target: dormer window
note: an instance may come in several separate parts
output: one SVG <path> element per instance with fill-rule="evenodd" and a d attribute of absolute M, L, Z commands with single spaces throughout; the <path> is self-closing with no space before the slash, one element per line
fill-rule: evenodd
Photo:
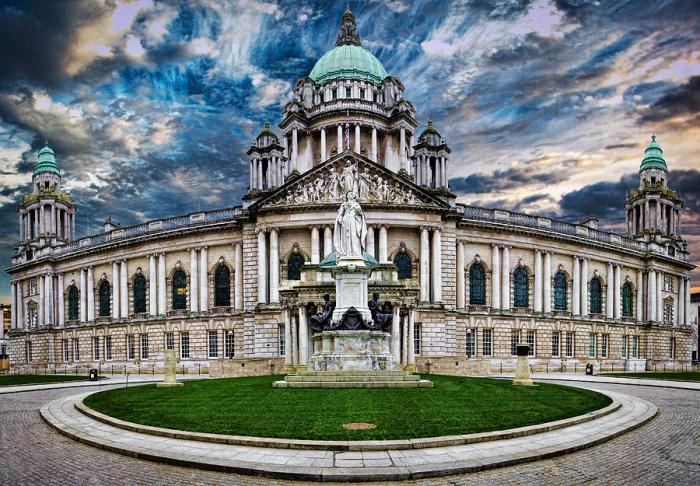
<path fill-rule="evenodd" d="M 668 255 L 672 257 L 676 256 L 675 255 L 675 247 L 671 246 L 669 246 L 668 249 Z"/>
<path fill-rule="evenodd" d="M 345 97 L 347 98 L 351 98 L 352 95 L 351 92 L 352 91 L 350 87 L 346 87 L 345 90 Z"/>

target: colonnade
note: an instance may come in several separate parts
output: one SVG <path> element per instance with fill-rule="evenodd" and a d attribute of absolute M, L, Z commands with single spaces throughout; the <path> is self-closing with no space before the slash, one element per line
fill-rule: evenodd
<path fill-rule="evenodd" d="M 20 210 L 19 215 L 20 241 L 27 241 L 38 237 L 41 235 L 54 235 L 59 238 L 72 241 L 75 237 L 75 213 L 67 209 L 57 206 L 50 202 L 43 202 L 26 209 Z"/>
<path fill-rule="evenodd" d="M 443 187 L 447 187 L 447 160 L 444 155 L 438 156 L 433 156 L 426 154 L 418 154 L 415 158 L 415 181 L 417 185 L 438 188 Z M 435 170 L 431 165 L 431 160 L 435 160 Z"/>
<path fill-rule="evenodd" d="M 250 164 L 250 190 L 255 189 L 262 190 L 275 188 L 283 185 L 285 176 L 285 164 L 282 155 L 273 153 L 268 157 L 261 157 L 257 156 L 251 159 Z"/>
<path fill-rule="evenodd" d="M 638 234 L 647 229 L 657 229 L 668 234 L 680 234 L 680 212 L 674 204 L 669 204 L 659 197 L 649 197 L 637 203 L 626 211 L 626 221 L 629 234 Z M 653 208 L 650 202 L 653 202 Z"/>

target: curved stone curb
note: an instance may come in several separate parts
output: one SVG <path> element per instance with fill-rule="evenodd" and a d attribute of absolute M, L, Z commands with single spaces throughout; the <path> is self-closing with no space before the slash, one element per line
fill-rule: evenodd
<path fill-rule="evenodd" d="M 651 403 L 625 394 L 596 390 L 606 394 L 621 404 L 618 409 L 597 419 L 568 427 L 528 436 L 479 443 L 420 449 L 349 452 L 322 450 L 305 450 L 206 443 L 198 441 L 167 438 L 133 432 L 109 426 L 85 415 L 76 409 L 75 404 L 90 393 L 85 393 L 64 398 L 48 403 L 40 411 L 43 420 L 60 433 L 82 443 L 133 457 L 182 466 L 260 476 L 301 480 L 340 481 L 404 480 L 472 472 L 550 458 L 594 446 L 643 425 L 657 414 L 657 407 Z"/>
<path fill-rule="evenodd" d="M 614 397 L 612 403 L 604 408 L 578 416 L 540 424 L 498 431 L 468 434 L 400 440 L 333 441 L 290 439 L 243 436 L 193 432 L 149 426 L 125 421 L 98 412 L 84 404 L 82 400 L 75 402 L 76 409 L 88 416 L 105 424 L 129 431 L 169 438 L 233 445 L 242 445 L 254 447 L 271 447 L 285 449 L 320 449 L 332 451 L 351 451 L 355 452 L 392 450 L 421 449 L 469 444 L 522 437 L 560 429 L 594 420 L 614 412 L 622 406 Z"/>

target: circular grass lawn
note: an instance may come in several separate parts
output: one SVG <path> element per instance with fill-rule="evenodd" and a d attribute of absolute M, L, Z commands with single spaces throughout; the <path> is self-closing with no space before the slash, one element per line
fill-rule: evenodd
<path fill-rule="evenodd" d="M 278 376 L 251 377 L 186 381 L 183 388 L 158 388 L 154 385 L 112 389 L 88 396 L 84 401 L 85 405 L 102 413 L 127 421 L 146 425 L 198 432 L 276 438 L 326 440 L 361 440 L 404 439 L 474 433 L 506 429 L 542 423 L 580 415 L 605 407 L 611 403 L 611 399 L 605 395 L 585 389 L 542 383 L 535 387 L 514 386 L 508 380 L 430 375 L 435 388 L 393 389 L 304 389 L 272 388 L 272 382 L 282 377 Z M 366 430 L 346 430 L 342 425 L 356 422 L 374 423 L 377 428 Z"/>

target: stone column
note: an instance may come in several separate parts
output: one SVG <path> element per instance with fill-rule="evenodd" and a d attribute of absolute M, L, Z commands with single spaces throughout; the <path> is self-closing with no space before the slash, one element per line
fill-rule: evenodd
<path fill-rule="evenodd" d="M 396 364 L 400 363 L 401 359 L 400 344 L 400 303 L 395 301 L 394 305 L 391 328 L 391 337 L 390 348 Z"/>
<path fill-rule="evenodd" d="M 51 204 L 50 206 L 51 210 L 51 216 L 49 233 L 56 235 L 57 234 L 56 213 L 56 209 L 55 204 Z"/>
<path fill-rule="evenodd" d="M 76 216 L 77 215 L 73 214 L 71 216 L 71 239 L 75 239 L 76 237 L 76 232 L 75 228 L 76 220 Z"/>
<path fill-rule="evenodd" d="M 269 303 L 279 303 L 279 243 L 278 238 L 279 230 L 273 227 L 270 231 L 270 249 L 269 256 L 270 260 L 269 267 L 269 274 L 270 278 L 269 291 L 270 294 Z"/>
<path fill-rule="evenodd" d="M 434 186 L 435 188 L 439 188 L 441 184 L 440 184 L 442 176 L 441 169 L 442 169 L 441 164 L 440 158 L 436 157 L 435 169 L 434 180 Z"/>
<path fill-rule="evenodd" d="M 663 286 L 664 276 L 663 272 L 657 270 L 656 281 L 656 322 L 663 322 L 663 309 L 662 290 Z"/>
<path fill-rule="evenodd" d="M 359 154 L 361 150 L 361 137 L 360 126 L 359 124 L 355 124 L 354 137 L 354 148 L 355 152 Z"/>
<path fill-rule="evenodd" d="M 200 300 L 199 307 L 199 312 L 208 312 L 209 308 L 208 291 L 208 253 L 207 246 L 201 246 L 200 251 L 199 274 L 200 278 L 199 287 L 199 296 Z"/>
<path fill-rule="evenodd" d="M 614 309 L 614 319 L 620 319 L 622 314 L 621 293 L 621 276 L 620 265 L 614 265 L 614 284 L 613 293 Z"/>
<path fill-rule="evenodd" d="M 372 127 L 372 131 L 371 152 L 371 160 L 375 162 L 377 162 L 377 129 L 376 127 Z"/>
<path fill-rule="evenodd" d="M 158 313 L 157 298 L 157 281 L 156 258 L 155 254 L 148 255 L 149 261 L 149 279 L 148 283 L 149 287 L 149 313 L 151 317 L 155 317 Z"/>
<path fill-rule="evenodd" d="M 421 171 L 421 163 L 422 155 L 418 155 L 414 157 L 415 164 L 414 179 L 415 184 L 419 186 L 421 185 L 421 177 L 420 179 Z"/>
<path fill-rule="evenodd" d="M 690 278 L 685 278 L 685 285 L 684 308 L 684 325 L 691 325 L 691 289 Z"/>
<path fill-rule="evenodd" d="M 685 277 L 679 277 L 678 290 L 678 303 L 677 301 L 676 324 L 680 326 L 684 324 L 685 312 L 684 308 L 685 300 Z"/>
<path fill-rule="evenodd" d="M 406 132 L 404 127 L 400 127 L 399 153 L 400 169 L 406 171 Z"/>
<path fill-rule="evenodd" d="M 293 128 L 292 133 L 292 145 L 291 162 L 291 166 L 290 171 L 292 172 L 297 169 L 298 157 L 298 133 L 297 128 Z"/>
<path fill-rule="evenodd" d="M 311 264 L 320 264 L 320 251 L 319 226 L 311 226 Z M 271 246 L 272 248 L 272 241 Z"/>
<path fill-rule="evenodd" d="M 444 156 L 441 158 L 442 162 L 442 174 L 443 178 L 442 182 L 442 186 L 446 188 L 448 187 L 447 166 L 447 160 Z"/>
<path fill-rule="evenodd" d="M 637 270 L 636 293 L 636 321 L 639 322 L 643 321 L 643 271 L 640 269 Z"/>
<path fill-rule="evenodd" d="M 612 263 L 608 263 L 606 279 L 606 318 L 610 319 L 614 319 L 614 271 Z"/>
<path fill-rule="evenodd" d="M 257 234 L 258 253 L 257 257 L 258 271 L 258 303 L 267 303 L 267 260 L 266 237 L 264 228 L 259 228 L 256 230 Z"/>
<path fill-rule="evenodd" d="M 259 189 L 264 189 L 264 181 L 263 168 L 263 164 L 261 159 L 256 159 L 256 163 L 257 171 L 256 180 L 257 178 L 256 187 Z"/>
<path fill-rule="evenodd" d="M 324 248 L 323 252 L 325 257 L 333 251 L 333 228 L 329 225 L 324 226 Z"/>
<path fill-rule="evenodd" d="M 94 296 L 95 298 L 94 285 L 93 269 L 91 266 L 87 268 L 87 320 L 90 322 L 94 321 L 95 307 Z"/>
<path fill-rule="evenodd" d="M 491 298 L 492 302 L 491 304 L 492 310 L 497 310 L 501 308 L 500 289 L 500 271 L 501 265 L 500 254 L 500 250 L 498 246 L 492 243 L 492 269 L 491 273 L 492 293 Z"/>
<path fill-rule="evenodd" d="M 284 326 L 285 348 L 285 367 L 291 367 L 293 364 L 293 351 L 292 353 L 293 345 L 292 340 L 290 312 L 288 308 L 285 308 L 284 313 Z"/>
<path fill-rule="evenodd" d="M 433 231 L 432 246 L 432 270 L 433 302 L 442 302 L 442 267 L 441 228 L 436 227 Z"/>
<path fill-rule="evenodd" d="M 58 320 L 58 324 L 60 327 L 64 327 L 65 321 L 64 296 L 64 278 L 62 273 L 57 274 L 57 302 Z"/>
<path fill-rule="evenodd" d="M 367 230 L 367 235 L 366 242 L 367 248 L 366 250 L 369 255 L 376 258 L 375 249 L 375 231 L 374 226 L 368 225 Z"/>
<path fill-rule="evenodd" d="M 502 257 L 502 276 L 501 274 L 502 282 L 501 305 L 502 310 L 509 310 L 511 302 L 510 289 L 510 269 L 509 246 L 505 245 L 503 248 Z"/>
<path fill-rule="evenodd" d="M 250 190 L 256 188 L 256 183 L 255 179 L 256 179 L 257 170 L 255 166 L 255 161 L 256 160 L 252 159 L 249 164 L 249 186 Z"/>
<path fill-rule="evenodd" d="M 86 277 L 87 271 L 84 267 L 80 272 L 80 322 L 87 322 L 87 279 Z"/>
<path fill-rule="evenodd" d="M 18 306 L 17 291 L 17 284 L 13 281 L 11 284 L 11 318 L 10 323 L 11 329 L 17 329 L 17 324 L 16 311 Z"/>
<path fill-rule="evenodd" d="M 128 267 L 127 260 L 123 259 L 121 263 L 120 290 L 120 298 L 121 306 L 120 313 L 122 318 L 129 318 L 129 304 L 128 281 Z"/>
<path fill-rule="evenodd" d="M 573 256 L 573 276 L 572 315 L 575 316 L 580 316 L 580 303 L 581 299 L 580 286 L 580 260 L 577 256 Z"/>
<path fill-rule="evenodd" d="M 534 312 L 538 313 L 542 312 L 542 291 L 542 254 L 540 250 L 536 249 L 534 251 L 535 256 L 534 271 Z"/>
<path fill-rule="evenodd" d="M 338 154 L 342 153 L 343 149 L 343 131 L 342 124 L 339 124 L 337 128 L 337 150 Z"/>
<path fill-rule="evenodd" d="M 47 319 L 47 324 L 54 326 L 56 322 L 55 298 L 54 275 L 52 274 L 46 274 L 47 286 L 47 290 L 46 297 L 48 306 Z"/>
<path fill-rule="evenodd" d="M 119 306 L 120 298 L 119 271 L 119 264 L 117 260 L 112 263 L 112 318 L 117 321 L 120 317 L 120 304 Z"/>
<path fill-rule="evenodd" d="M 242 242 L 236 242 L 234 245 L 234 264 L 235 268 L 234 303 L 236 309 L 241 311 L 244 307 L 243 302 L 243 269 L 242 246 Z M 289 345 L 289 341 L 287 341 L 287 345 Z"/>
<path fill-rule="evenodd" d="M 656 310 L 656 275 L 657 275 L 655 270 L 649 270 L 648 275 L 648 290 L 647 294 L 648 306 L 647 321 L 656 321 L 657 317 Z"/>
<path fill-rule="evenodd" d="M 584 257 L 581 260 L 581 301 L 580 308 L 582 316 L 588 316 L 589 312 L 589 291 L 588 262 L 588 258 Z"/>
<path fill-rule="evenodd" d="M 401 345 L 401 358 L 400 363 L 406 367 L 408 358 L 408 341 L 409 343 L 408 336 L 408 314 L 405 314 L 402 320 L 402 326 L 403 334 L 402 332 L 403 339 Z"/>
<path fill-rule="evenodd" d="M 551 252 L 545 252 L 544 257 L 544 266 L 543 289 L 543 309 L 546 314 L 551 313 L 552 296 L 551 293 Z"/>
<path fill-rule="evenodd" d="M 298 336 L 299 342 L 299 366 L 303 368 L 307 366 L 308 362 L 308 330 L 306 318 L 306 310 L 304 306 L 300 306 L 298 311 L 299 315 L 299 331 Z"/>
<path fill-rule="evenodd" d="M 16 317 L 16 324 L 18 329 L 26 329 L 24 317 L 23 297 L 22 282 L 18 280 L 15 284 L 16 294 L 16 305 L 15 309 Z"/>
<path fill-rule="evenodd" d="M 325 127 L 322 127 L 320 131 L 321 155 L 321 162 L 325 162 L 327 159 L 326 138 L 326 134 Z"/>
<path fill-rule="evenodd" d="M 194 313 L 199 312 L 199 294 L 198 290 L 199 284 L 199 275 L 197 261 L 198 261 L 197 248 L 191 248 L 190 251 L 190 311 Z"/>
<path fill-rule="evenodd" d="M 428 228 L 426 227 L 421 227 L 420 252 L 420 302 L 428 302 L 430 299 L 430 285 L 430 276 L 429 274 L 430 264 L 429 260 L 430 254 Z"/>
<path fill-rule="evenodd" d="M 380 225 L 379 230 L 379 246 L 378 244 L 379 257 L 378 259 L 380 263 L 388 263 L 388 238 L 387 229 L 386 225 Z"/>
<path fill-rule="evenodd" d="M 415 350 L 414 341 L 415 319 L 415 309 L 409 309 L 408 336 L 408 345 L 407 364 L 410 368 L 415 369 Z"/>
<path fill-rule="evenodd" d="M 166 254 L 162 252 L 158 254 L 158 280 L 157 284 L 158 296 L 158 315 L 165 316 L 167 313 L 166 288 Z"/>
<path fill-rule="evenodd" d="M 456 267 L 456 284 L 457 288 L 456 297 L 456 306 L 461 309 L 465 307 L 465 275 L 464 252 L 464 243 L 460 240 L 457 244 Z"/>

